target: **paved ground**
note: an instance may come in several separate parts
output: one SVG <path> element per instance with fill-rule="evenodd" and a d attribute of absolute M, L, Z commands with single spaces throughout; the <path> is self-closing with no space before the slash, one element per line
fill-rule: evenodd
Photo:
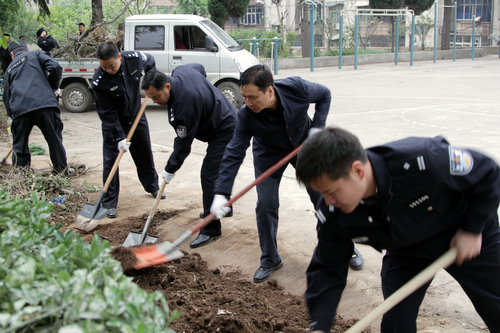
<path fill-rule="evenodd" d="M 325 85 L 331 89 L 334 101 L 326 124 L 341 126 L 356 133 L 364 145 L 370 146 L 412 135 L 419 136 L 443 135 L 456 145 L 471 147 L 486 152 L 500 162 L 500 138 L 498 131 L 500 124 L 500 60 L 496 55 L 474 60 L 464 59 L 455 61 L 419 62 L 411 67 L 407 64 L 361 65 L 354 71 L 352 67 L 316 68 L 313 73 L 308 69 L 280 70 L 276 78 L 296 75 Z M 316 242 L 315 221 L 307 193 L 296 184 L 293 168 L 288 168 L 282 181 L 279 241 L 280 251 L 284 260 L 284 266 L 272 276 L 291 293 L 302 294 L 305 288 L 304 273 Z M 231 270 L 237 268 L 250 280 L 258 264 L 259 252 L 254 213 L 256 196 L 253 190 L 235 204 L 235 216 L 223 221 L 223 237 L 218 241 L 198 250 L 211 266 Z M 446 273 L 439 273 L 431 286 L 420 312 L 418 332 L 483 332 L 485 326 L 459 287 Z M 201 191 L 199 181 L 199 170 L 207 145 L 196 142 L 189 157 L 166 191 L 168 199 L 161 202 L 160 209 L 181 209 L 178 217 L 168 221 L 160 236 L 161 240 L 173 240 L 192 226 L 201 209 Z M 82 180 L 101 186 L 101 137 L 100 122 L 95 112 L 91 111 L 83 114 L 62 113 L 65 129 L 63 134 L 69 160 L 75 163 L 81 162 L 96 169 Z M 369 247 L 359 246 L 366 260 L 366 267 L 360 272 L 352 272 L 338 312 L 346 317 L 361 318 L 382 301 L 380 290 L 379 271 L 382 256 Z M 122 189 L 118 210 L 119 216 L 136 216 L 149 212 L 154 200 L 143 191 L 137 179 L 134 166 L 129 156 L 124 156 L 120 166 Z M 172 150 L 174 131 L 169 125 L 164 111 L 152 105 L 147 110 L 157 170 L 161 171 Z M 234 194 L 253 180 L 253 168 L 249 151 L 235 182 Z M 46 167 L 49 159 L 45 156 L 32 158 L 35 167 Z M 47 147 L 40 132 L 34 130 L 31 142 Z M 4 155 L 8 151 L 9 143 L 1 142 L 0 153 Z M 371 331 L 378 332 L 378 324 L 374 324 Z M 180 248 L 189 251 L 187 243 Z M 105 223 L 119 223 L 119 219 Z"/>

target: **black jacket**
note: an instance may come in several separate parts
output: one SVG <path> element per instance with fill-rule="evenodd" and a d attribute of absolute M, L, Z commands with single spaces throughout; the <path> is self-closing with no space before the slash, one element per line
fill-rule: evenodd
<path fill-rule="evenodd" d="M 190 152 L 192 143 L 195 138 L 204 142 L 208 142 L 224 131 L 234 129 L 236 118 L 236 109 L 224 96 L 221 91 L 211 84 L 206 78 L 205 68 L 199 64 L 189 64 L 175 68 L 171 76 L 170 98 L 168 104 L 168 120 L 176 131 L 177 136 L 174 141 L 174 149 L 165 168 L 167 172 L 174 173 L 179 169 Z"/>
<path fill-rule="evenodd" d="M 44 38 L 41 36 L 38 37 L 37 42 L 38 46 L 44 51 L 49 54 L 50 54 L 50 51 L 55 48 L 59 48 L 59 45 L 57 41 L 50 35 L 49 35 L 45 38 Z"/>
<path fill-rule="evenodd" d="M 500 174 L 498 165 L 488 157 L 478 152 L 450 146 L 443 137 L 427 138 L 411 137 L 367 150 L 377 185 L 377 197 L 362 201 L 352 213 L 348 214 L 329 206 L 321 199 L 317 213 L 318 221 L 317 227 L 318 243 L 307 271 L 308 286 L 306 292 L 306 298 L 314 328 L 328 332 L 346 282 L 349 261 L 353 250 L 352 240 L 370 245 L 379 250 L 384 249 L 410 257 L 419 257 L 433 260 L 449 249 L 450 240 L 459 229 L 473 233 L 487 235 L 498 230 L 497 208 L 500 200 Z"/>
<path fill-rule="evenodd" d="M 57 61 L 42 51 L 38 50 L 37 51 L 21 52 L 17 53 L 11 64 L 8 67 L 4 77 L 4 103 L 6 107 L 8 116 L 13 119 L 30 112 L 40 109 L 54 107 L 59 109 L 59 104 L 53 90 L 58 89 L 62 73 L 62 69 Z"/>
<path fill-rule="evenodd" d="M 238 119 L 233 138 L 227 146 L 220 167 L 219 176 L 215 190 L 216 193 L 231 194 L 233 182 L 253 137 L 254 164 L 262 171 L 266 170 L 299 145 L 305 140 L 311 127 L 323 128 L 330 108 L 331 96 L 330 90 L 325 86 L 296 77 L 290 77 L 275 81 L 274 89 L 282 107 L 284 119 L 277 119 L 267 115 L 265 110 L 259 113 L 255 113 L 244 104 L 238 113 Z M 312 120 L 307 114 L 311 103 L 316 103 L 314 116 Z"/>
<path fill-rule="evenodd" d="M 155 61 L 153 57 L 147 53 L 132 51 L 121 52 L 122 56 L 122 63 L 120 68 L 115 75 L 111 75 L 106 72 L 99 66 L 94 75 L 92 81 L 93 90 L 96 102 L 97 111 L 102 122 L 102 130 L 112 134 L 113 138 L 117 141 L 127 138 L 121 124 L 132 124 L 140 108 L 141 103 L 140 88 L 140 81 L 143 73 L 155 68 Z"/>

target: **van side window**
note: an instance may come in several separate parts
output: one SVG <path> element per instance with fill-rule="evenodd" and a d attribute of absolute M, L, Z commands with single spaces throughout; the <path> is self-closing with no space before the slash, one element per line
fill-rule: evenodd
<path fill-rule="evenodd" d="M 180 50 L 207 51 L 205 47 L 205 38 L 206 34 L 197 26 L 182 26 L 178 25 L 174 26 L 174 30 L 175 50 Z"/>
<path fill-rule="evenodd" d="M 134 50 L 165 50 L 165 27 L 162 25 L 149 25 L 147 26 L 136 26 L 134 34 Z"/>

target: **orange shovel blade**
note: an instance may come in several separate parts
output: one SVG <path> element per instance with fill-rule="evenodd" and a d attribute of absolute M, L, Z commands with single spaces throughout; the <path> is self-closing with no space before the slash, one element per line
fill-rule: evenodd
<path fill-rule="evenodd" d="M 174 260 L 182 258 L 185 255 L 179 250 L 174 248 L 174 249 L 166 254 L 160 251 L 156 245 L 140 248 L 137 248 L 132 250 L 135 255 L 137 259 L 136 263 L 134 266 L 135 269 L 140 269 L 165 263 Z"/>

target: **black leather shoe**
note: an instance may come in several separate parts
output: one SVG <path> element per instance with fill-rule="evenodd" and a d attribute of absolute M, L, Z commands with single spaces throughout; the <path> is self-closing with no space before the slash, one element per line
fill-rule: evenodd
<path fill-rule="evenodd" d="M 158 195 L 158 191 L 154 191 L 156 192 L 151 192 L 152 196 L 156 199 L 157 195 Z M 161 198 L 161 200 L 165 199 L 166 197 L 165 193 L 162 193 Z"/>
<path fill-rule="evenodd" d="M 117 212 L 115 208 L 107 208 L 107 211 L 106 216 L 109 218 L 116 218 L 117 216 Z"/>
<path fill-rule="evenodd" d="M 259 267 L 259 269 L 255 272 L 254 277 L 254 281 L 255 283 L 259 283 L 264 281 L 268 279 L 274 271 L 282 267 L 283 263 L 281 260 L 279 263 L 274 266 L 270 267 Z"/>
<path fill-rule="evenodd" d="M 190 243 L 190 247 L 193 248 L 195 248 L 203 246 L 213 241 L 217 240 L 220 236 L 221 235 L 215 236 L 206 235 L 202 234 L 199 234 L 195 240 Z"/>
<path fill-rule="evenodd" d="M 355 248 L 354 249 L 352 256 L 350 260 L 349 265 L 353 270 L 360 270 L 363 268 L 364 264 L 364 260 L 360 252 Z"/>
<path fill-rule="evenodd" d="M 223 217 L 232 217 L 233 215 L 233 209 L 231 205 L 230 207 L 230 212 L 225 216 Z M 206 214 L 203 212 L 201 212 L 199 216 L 199 217 L 203 219 L 204 218 L 208 215 L 208 213 Z"/>

